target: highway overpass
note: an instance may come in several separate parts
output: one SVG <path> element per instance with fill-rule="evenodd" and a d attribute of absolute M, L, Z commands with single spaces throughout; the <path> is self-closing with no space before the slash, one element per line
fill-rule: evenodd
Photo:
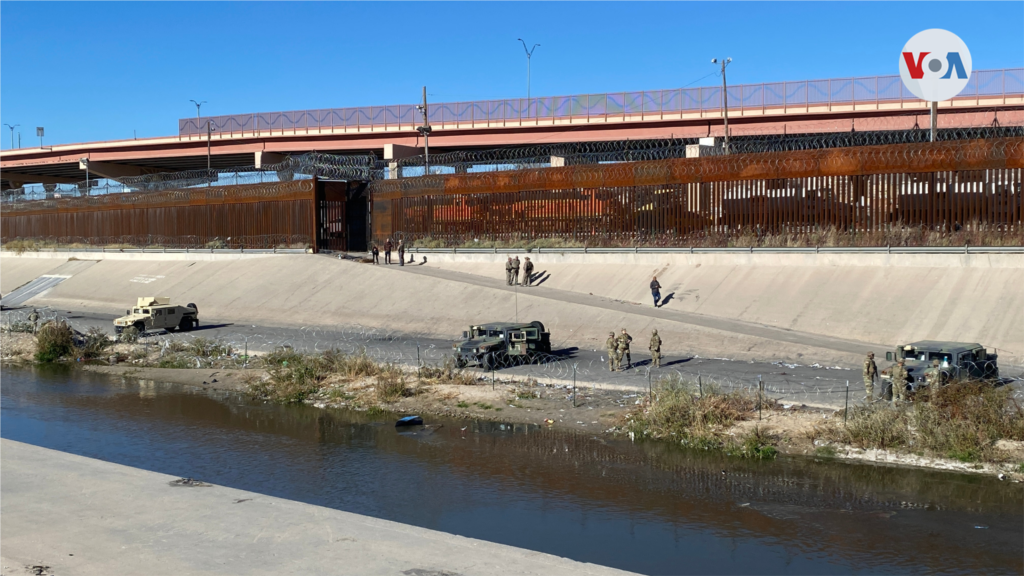
<path fill-rule="evenodd" d="M 274 163 L 289 155 L 313 151 L 341 154 L 370 153 L 385 159 L 421 153 L 424 141 L 415 128 L 424 122 L 415 104 L 248 114 L 180 119 L 176 136 L 71 144 L 0 151 L 0 177 L 4 189 L 32 183 L 55 184 L 80 182 L 87 177 L 80 160 L 88 159 L 92 176 L 111 178 L 206 168 L 208 159 L 213 169 Z M 719 136 L 723 133 L 722 89 L 715 87 L 432 104 L 429 108 L 431 152 L 538 144 Z M 729 86 L 728 92 L 729 133 L 736 136 L 910 129 L 929 125 L 927 104 L 908 94 L 897 75 Z M 958 98 L 940 104 L 939 128 L 1024 125 L 1024 68 L 974 71 L 968 85 Z"/>

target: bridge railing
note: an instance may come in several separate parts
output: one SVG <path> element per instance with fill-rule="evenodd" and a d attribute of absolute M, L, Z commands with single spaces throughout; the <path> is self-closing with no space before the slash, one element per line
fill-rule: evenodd
<path fill-rule="evenodd" d="M 571 120 L 655 119 L 689 115 L 720 114 L 722 106 L 722 87 L 698 87 L 663 90 L 476 101 L 430 104 L 429 122 L 439 128 L 503 124 L 516 125 L 554 119 Z M 906 88 L 898 75 L 880 76 L 735 85 L 728 87 L 728 106 L 730 111 L 759 113 L 795 110 L 831 111 L 835 107 L 847 107 L 859 104 L 921 104 Z M 422 123 L 422 117 L 414 104 L 241 114 L 179 119 L 179 136 L 206 136 L 207 120 L 217 134 L 245 133 L 266 134 L 294 132 L 353 131 L 387 129 L 410 129 Z M 975 70 L 958 99 L 980 103 L 1024 95 L 1024 67 L 995 70 Z"/>

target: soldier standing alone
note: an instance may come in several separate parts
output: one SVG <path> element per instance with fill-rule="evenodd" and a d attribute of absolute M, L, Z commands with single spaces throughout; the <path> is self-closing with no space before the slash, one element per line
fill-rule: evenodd
<path fill-rule="evenodd" d="M 653 329 L 649 349 L 651 353 L 653 367 L 660 367 L 661 353 L 660 355 L 661 340 L 656 329 Z"/>
<path fill-rule="evenodd" d="M 526 257 L 523 267 L 524 276 L 523 281 L 523 286 L 531 286 L 532 282 L 532 276 L 534 268 L 534 264 L 532 262 L 529 257 Z"/>
<path fill-rule="evenodd" d="M 616 359 L 617 355 L 617 341 L 614 332 L 610 332 L 606 343 L 606 347 L 608 355 L 609 371 L 617 371 L 617 363 Z"/>
<path fill-rule="evenodd" d="M 874 356 L 873 352 L 869 352 L 866 357 L 863 370 L 863 377 L 866 393 L 865 399 L 869 401 L 873 399 L 873 386 L 874 380 L 877 375 L 877 366 L 874 360 Z"/>
<path fill-rule="evenodd" d="M 632 368 L 630 349 L 630 345 L 632 338 L 627 332 L 624 327 L 621 334 L 618 339 L 618 347 L 620 363 L 623 356 L 624 355 L 626 359 L 626 365 L 627 369 Z"/>
<path fill-rule="evenodd" d="M 36 333 L 38 321 L 40 316 L 37 309 L 33 309 L 31 313 L 29 314 L 28 319 L 33 325 L 33 333 Z"/>
<path fill-rule="evenodd" d="M 513 267 L 513 271 L 512 284 L 518 284 L 519 280 L 520 261 L 517 255 L 512 261 Z"/>

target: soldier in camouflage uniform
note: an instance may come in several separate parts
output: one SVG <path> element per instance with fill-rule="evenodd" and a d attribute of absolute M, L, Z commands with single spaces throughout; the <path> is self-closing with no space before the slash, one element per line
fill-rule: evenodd
<path fill-rule="evenodd" d="M 632 367 L 630 349 L 630 345 L 632 338 L 627 332 L 624 327 L 621 334 L 618 338 L 618 352 L 620 367 L 621 369 L 621 361 L 624 355 L 626 359 L 626 368 L 628 369 Z"/>
<path fill-rule="evenodd" d="M 866 393 L 865 400 L 869 401 L 873 400 L 873 386 L 874 380 L 878 373 L 876 364 L 874 360 L 874 356 L 873 352 L 869 352 L 865 359 L 863 371 L 863 377 Z"/>
<path fill-rule="evenodd" d="M 930 394 L 932 394 L 942 385 L 942 375 L 940 369 L 940 362 L 938 359 L 934 359 L 932 363 L 932 369 L 926 376 L 926 381 L 928 385 Z"/>
<path fill-rule="evenodd" d="M 33 333 L 37 332 L 38 322 L 40 316 L 37 310 L 33 309 L 31 313 L 29 314 L 28 318 L 29 322 L 31 322 L 33 326 Z"/>
<path fill-rule="evenodd" d="M 660 367 L 660 363 L 661 355 L 660 351 L 661 345 L 661 340 L 656 329 L 653 330 L 649 348 L 652 358 L 652 367 Z"/>
<path fill-rule="evenodd" d="M 900 359 L 897 364 L 892 367 L 892 403 L 895 404 L 906 400 L 906 386 L 908 373 L 905 367 L 905 360 Z"/>
<path fill-rule="evenodd" d="M 617 349 L 617 341 L 614 332 L 610 332 L 609 337 L 606 342 L 606 347 L 608 355 L 609 371 L 617 371 L 618 367 L 617 356 L 618 356 Z"/>
<path fill-rule="evenodd" d="M 513 265 L 511 256 L 509 256 L 506 263 L 506 285 L 512 285 L 512 273 Z"/>

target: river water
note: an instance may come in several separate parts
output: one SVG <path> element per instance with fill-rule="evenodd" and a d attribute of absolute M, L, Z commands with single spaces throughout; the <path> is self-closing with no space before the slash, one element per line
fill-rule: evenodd
<path fill-rule="evenodd" d="M 753 462 L 654 443 L 634 444 L 519 425 L 429 419 L 439 430 L 397 434 L 392 416 L 374 418 L 362 413 L 260 403 L 232 393 L 210 392 L 174 385 L 107 377 L 65 368 L 4 368 L 1 375 L 0 435 L 10 439 L 136 467 L 558 555 L 582 561 L 653 574 L 757 574 L 1022 573 L 1024 567 L 1024 486 L 987 477 L 795 458 Z"/>

